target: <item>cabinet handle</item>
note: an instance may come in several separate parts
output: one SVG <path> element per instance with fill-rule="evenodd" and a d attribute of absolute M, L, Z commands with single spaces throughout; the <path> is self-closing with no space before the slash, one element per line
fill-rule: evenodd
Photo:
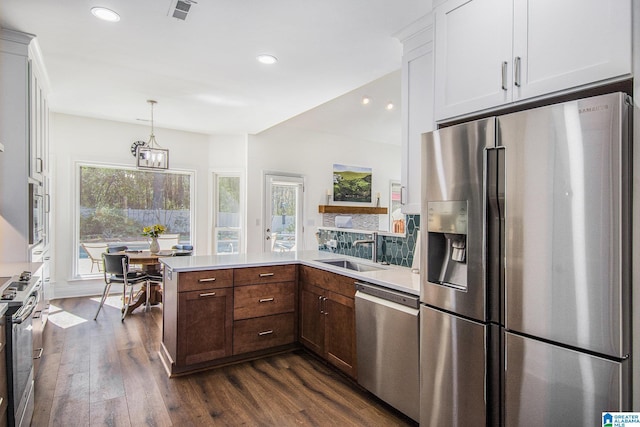
<path fill-rule="evenodd" d="M 263 336 L 273 334 L 273 330 L 266 330 L 268 331 L 259 332 L 258 335 L 259 336 Z"/>
<path fill-rule="evenodd" d="M 517 56 L 519 57 L 515 57 L 514 62 L 514 82 L 515 86 L 520 87 L 521 85 L 521 57 Z"/>
<path fill-rule="evenodd" d="M 269 277 L 274 276 L 274 273 L 263 273 L 259 274 L 259 277 Z"/>
<path fill-rule="evenodd" d="M 36 170 L 38 173 L 42 173 L 44 169 L 44 166 L 43 159 L 38 157 L 36 160 L 37 160 L 36 166 Z"/>
<path fill-rule="evenodd" d="M 502 74 L 502 89 L 506 91 L 507 89 L 508 91 L 507 84 L 507 72 L 508 64 L 505 60 L 505 62 L 502 62 L 501 68 Z"/>
<path fill-rule="evenodd" d="M 273 302 L 274 300 L 274 298 L 272 297 L 268 298 L 265 298 L 259 299 L 259 303 L 269 302 Z"/>
<path fill-rule="evenodd" d="M 37 311 L 35 312 L 34 313 L 32 318 L 34 319 L 37 319 L 41 318 L 42 312 L 43 311 Z"/>
<path fill-rule="evenodd" d="M 323 297 L 323 312 L 325 316 L 329 314 L 328 313 L 326 309 L 326 304 L 327 298 L 325 297 Z"/>
<path fill-rule="evenodd" d="M 45 202 L 46 200 L 45 207 L 45 213 L 50 213 L 51 202 L 50 201 L 50 194 L 45 194 Z"/>
<path fill-rule="evenodd" d="M 324 313 L 323 310 L 322 301 L 323 297 L 321 296 L 319 296 L 318 299 L 318 304 L 320 313 L 322 314 Z"/>
<path fill-rule="evenodd" d="M 212 278 L 207 278 L 199 279 L 198 282 L 200 283 L 209 282 L 213 282 L 217 279 L 214 277 Z"/>
<path fill-rule="evenodd" d="M 207 293 L 203 293 L 199 295 L 199 297 L 203 297 L 214 296 L 216 295 L 216 292 L 211 292 Z"/>
<path fill-rule="evenodd" d="M 34 361 L 36 359 L 40 359 L 42 357 L 43 353 L 43 348 L 37 348 L 39 349 L 35 349 L 34 352 L 37 351 L 38 353 L 38 355 L 33 357 Z"/>
<path fill-rule="evenodd" d="M 406 203 L 406 198 L 405 196 L 406 192 L 406 188 L 405 186 L 401 186 L 400 191 L 400 203 L 401 205 L 405 205 Z"/>

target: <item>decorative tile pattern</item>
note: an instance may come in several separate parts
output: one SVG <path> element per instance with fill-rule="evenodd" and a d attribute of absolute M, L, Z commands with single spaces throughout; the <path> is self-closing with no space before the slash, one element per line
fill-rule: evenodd
<path fill-rule="evenodd" d="M 406 215 L 406 236 L 402 237 L 379 235 L 377 239 L 377 261 L 385 261 L 390 264 L 411 267 L 417 238 L 417 232 L 420 226 L 420 215 Z M 363 244 L 355 246 L 352 244 L 358 240 L 372 240 L 372 234 L 368 233 L 359 233 L 347 231 L 327 230 L 319 228 L 317 233 L 319 245 L 319 250 L 339 254 L 353 256 L 371 260 L 371 244 Z"/>
<path fill-rule="evenodd" d="M 370 230 L 374 231 L 379 229 L 379 215 L 375 214 L 353 214 L 351 215 L 345 215 L 352 217 L 352 224 L 351 228 L 362 230 Z M 323 227 L 335 227 L 335 220 L 336 216 L 346 216 L 342 214 L 322 214 Z"/>

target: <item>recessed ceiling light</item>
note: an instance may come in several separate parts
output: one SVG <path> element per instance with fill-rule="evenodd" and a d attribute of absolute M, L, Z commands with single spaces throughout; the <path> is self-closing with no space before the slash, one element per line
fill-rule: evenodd
<path fill-rule="evenodd" d="M 272 55 L 268 54 L 261 54 L 257 56 L 257 60 L 261 63 L 270 65 L 274 64 L 278 61 L 276 57 Z"/>
<path fill-rule="evenodd" d="M 370 104 L 371 100 L 371 98 L 370 97 L 365 95 L 365 96 L 362 97 L 362 101 L 360 102 L 364 105 L 366 105 Z"/>
<path fill-rule="evenodd" d="M 96 17 L 103 20 L 110 22 L 119 22 L 120 18 L 119 14 L 112 10 L 102 7 L 93 7 L 90 12 Z"/>
<path fill-rule="evenodd" d="M 388 110 L 393 110 L 395 107 L 393 103 L 394 102 L 389 101 L 386 105 L 385 108 Z"/>

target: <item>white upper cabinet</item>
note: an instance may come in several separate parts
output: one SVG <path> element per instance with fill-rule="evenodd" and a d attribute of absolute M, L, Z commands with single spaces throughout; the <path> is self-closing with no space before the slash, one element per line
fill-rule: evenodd
<path fill-rule="evenodd" d="M 421 137 L 424 132 L 434 130 L 435 122 L 433 112 L 434 71 L 433 66 L 433 17 L 429 15 L 417 21 L 398 36 L 403 44 L 402 73 L 402 164 L 401 177 L 402 187 L 401 192 L 402 212 L 406 214 L 420 214 L 421 202 Z"/>
<path fill-rule="evenodd" d="M 631 74 L 631 0 L 449 0 L 435 10 L 436 54 L 436 119 L 441 120 L 472 113 L 509 103 L 562 91 Z"/>
<path fill-rule="evenodd" d="M 450 0 L 439 7 L 435 14 L 435 112 L 437 120 L 487 108 L 510 101 L 512 81 L 509 71 L 512 53 L 512 0 Z"/>
<path fill-rule="evenodd" d="M 514 4 L 514 61 L 520 60 L 520 77 L 515 90 L 514 99 L 528 98 L 601 81 L 631 73 L 632 50 L 631 19 L 631 2 L 627 0 L 516 0 Z"/>

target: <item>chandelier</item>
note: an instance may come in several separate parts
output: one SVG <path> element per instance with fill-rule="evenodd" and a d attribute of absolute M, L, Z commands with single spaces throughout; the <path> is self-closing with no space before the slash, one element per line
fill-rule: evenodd
<path fill-rule="evenodd" d="M 137 160 L 137 167 L 140 169 L 169 169 L 169 150 L 161 148 L 159 144 L 156 141 L 154 133 L 154 127 L 153 110 L 154 106 L 157 102 L 153 100 L 146 101 L 151 105 L 151 133 L 148 142 L 140 144 L 140 143 L 134 143 L 135 147 L 131 147 L 134 149 Z"/>

